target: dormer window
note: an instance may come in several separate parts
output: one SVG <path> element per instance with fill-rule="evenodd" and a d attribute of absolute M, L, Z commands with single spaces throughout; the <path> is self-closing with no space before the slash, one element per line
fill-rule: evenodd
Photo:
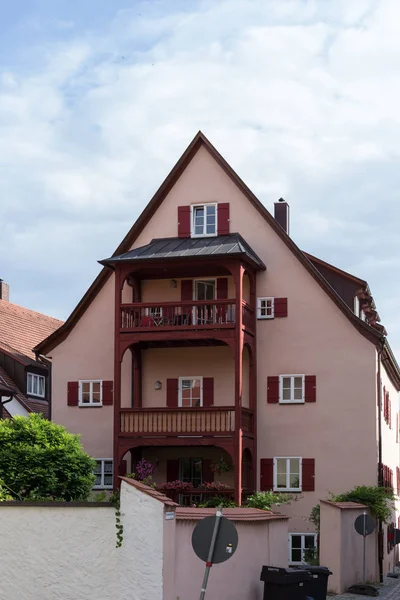
<path fill-rule="evenodd" d="M 44 376 L 31 373 L 28 373 L 27 378 L 27 395 L 41 397 L 45 397 L 45 378 Z"/>
<path fill-rule="evenodd" d="M 196 237 L 217 236 L 217 204 L 204 204 L 202 205 L 198 205 L 192 206 L 191 217 L 191 237 Z"/>

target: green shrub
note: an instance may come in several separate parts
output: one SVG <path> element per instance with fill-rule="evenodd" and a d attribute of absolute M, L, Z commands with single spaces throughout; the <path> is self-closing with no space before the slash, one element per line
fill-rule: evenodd
<path fill-rule="evenodd" d="M 226 508 L 233 508 L 237 507 L 237 504 L 232 500 L 228 498 L 215 496 L 216 497 L 210 497 L 207 501 L 203 503 L 198 505 L 199 507 L 204 508 L 216 508 L 221 505 Z"/>
<path fill-rule="evenodd" d="M 48 421 L 39 415 L 31 413 L 28 417 L 17 416 L 8 420 L 0 420 L 0 477 L 12 498 L 20 500 L 43 500 L 48 499 L 68 501 L 87 500 L 95 480 L 93 473 L 96 463 L 82 448 L 78 435 L 71 434 L 64 427 Z"/>
<path fill-rule="evenodd" d="M 395 509 L 394 502 L 396 498 L 393 489 L 376 486 L 357 486 L 348 492 L 337 495 L 331 495 L 330 500 L 334 502 L 354 502 L 364 504 L 370 508 L 372 516 L 385 522 L 389 523 L 392 519 L 392 514 Z"/>
<path fill-rule="evenodd" d="M 287 504 L 291 502 L 294 498 L 294 496 L 290 494 L 278 493 L 271 491 L 265 492 L 257 492 L 248 498 L 246 502 L 246 506 L 253 508 L 257 508 L 263 510 L 270 510 L 273 505 L 279 506 L 281 504 Z"/>

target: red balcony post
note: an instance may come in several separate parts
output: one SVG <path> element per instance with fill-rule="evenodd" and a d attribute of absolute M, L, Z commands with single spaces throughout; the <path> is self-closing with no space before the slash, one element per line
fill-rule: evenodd
<path fill-rule="evenodd" d="M 119 413 L 121 406 L 121 366 L 122 358 L 120 354 L 120 313 L 121 293 L 123 281 L 120 272 L 117 268 L 115 271 L 115 321 L 114 344 L 114 394 L 113 398 L 114 408 L 114 427 L 113 446 L 114 468 L 113 483 L 114 489 L 118 489 L 119 485 L 119 481 L 118 477 L 121 458 L 119 448 L 119 436 L 120 420 Z"/>
<path fill-rule="evenodd" d="M 234 463 L 235 473 L 234 477 L 235 485 L 235 500 L 239 506 L 241 505 L 242 491 L 242 439 L 241 416 L 242 394 L 243 354 L 244 341 L 243 324 L 243 285 L 244 267 L 240 264 L 234 270 L 233 275 L 235 283 L 236 305 L 236 323 L 234 355 L 235 367 L 235 429 L 234 452 Z"/>

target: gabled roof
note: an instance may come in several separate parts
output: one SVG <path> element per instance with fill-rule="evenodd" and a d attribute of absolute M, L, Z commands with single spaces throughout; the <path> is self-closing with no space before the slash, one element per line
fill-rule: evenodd
<path fill-rule="evenodd" d="M 346 317 L 360 333 L 376 345 L 383 338 L 382 334 L 359 319 L 330 285 L 317 269 L 268 211 L 201 131 L 199 131 L 143 211 L 114 253 L 114 257 L 129 251 L 140 233 L 141 233 L 190 162 L 200 148 L 204 148 L 213 158 L 280 238 Z M 102 288 L 112 273 L 110 269 L 103 268 L 102 270 L 65 323 L 55 332 L 50 335 L 36 346 L 35 350 L 42 354 L 47 354 L 67 337 L 72 329 Z"/>
<path fill-rule="evenodd" d="M 28 364 L 35 360 L 35 355 L 32 350 L 45 336 L 48 336 L 61 326 L 63 322 L 59 320 L 20 306 L 5 300 L 0 299 L 0 351 L 2 350 L 24 364 Z"/>
<path fill-rule="evenodd" d="M 154 239 L 148 244 L 142 247 L 136 248 L 126 253 L 103 260 L 98 262 L 104 265 L 109 266 L 125 262 L 135 262 L 165 259 L 188 258 L 196 258 L 203 259 L 207 257 L 215 258 L 241 256 L 247 259 L 251 262 L 259 269 L 265 270 L 265 265 L 239 233 L 233 233 L 232 234 L 201 238 L 168 238 Z"/>

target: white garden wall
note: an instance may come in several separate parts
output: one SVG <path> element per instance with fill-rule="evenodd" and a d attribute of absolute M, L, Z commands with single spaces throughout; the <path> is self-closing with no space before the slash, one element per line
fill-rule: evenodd
<path fill-rule="evenodd" d="M 0 502 L 0 597 L 9 600 L 114 600 L 118 598 L 117 566 L 117 550 L 115 546 L 115 511 L 110 505 L 98 505 L 48 504 L 44 506 L 16 503 L 12 506 Z"/>

